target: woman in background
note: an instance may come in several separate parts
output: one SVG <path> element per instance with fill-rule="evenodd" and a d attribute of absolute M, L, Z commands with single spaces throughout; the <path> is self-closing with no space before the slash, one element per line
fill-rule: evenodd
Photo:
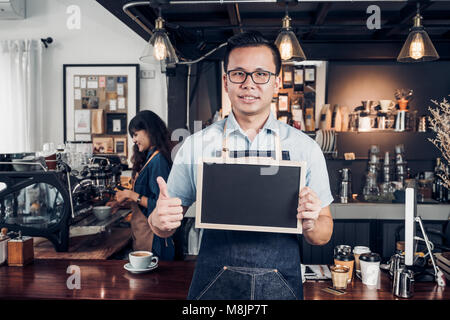
<path fill-rule="evenodd" d="M 159 175 L 167 181 L 172 164 L 171 157 L 171 145 L 169 132 L 165 124 L 158 115 L 151 111 L 140 111 L 130 122 L 128 129 L 134 143 L 132 159 L 132 190 L 117 191 L 116 198 L 119 204 L 130 204 L 132 211 L 131 225 L 133 242 L 133 250 L 142 250 L 151 251 L 162 260 L 173 260 L 175 253 L 174 243 L 172 237 L 168 238 L 161 238 L 153 234 L 147 220 L 154 209 L 160 192 L 156 179 Z"/>

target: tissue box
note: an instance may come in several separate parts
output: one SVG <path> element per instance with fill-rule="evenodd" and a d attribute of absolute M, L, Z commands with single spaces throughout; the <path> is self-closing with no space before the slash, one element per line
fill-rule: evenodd
<path fill-rule="evenodd" d="M 33 261 L 34 257 L 34 252 L 33 239 L 32 237 L 22 236 L 24 237 L 12 239 L 8 241 L 8 266 L 23 266 Z"/>

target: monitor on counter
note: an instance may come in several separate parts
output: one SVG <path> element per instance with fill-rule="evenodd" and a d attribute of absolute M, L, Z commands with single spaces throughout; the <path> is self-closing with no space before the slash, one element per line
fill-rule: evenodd
<path fill-rule="evenodd" d="M 417 207 L 416 188 L 405 188 L 405 221 L 404 219 L 405 226 L 405 266 L 413 266 L 414 262 L 415 246 L 415 230 L 416 232 L 415 220 L 417 216 Z"/>

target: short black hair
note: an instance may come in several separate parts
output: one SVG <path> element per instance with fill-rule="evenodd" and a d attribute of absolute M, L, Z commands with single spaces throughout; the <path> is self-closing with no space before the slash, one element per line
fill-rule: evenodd
<path fill-rule="evenodd" d="M 228 39 L 224 59 L 224 69 L 225 73 L 227 72 L 229 57 L 232 51 L 237 48 L 248 47 L 253 47 L 264 46 L 269 48 L 272 52 L 273 57 L 276 68 L 275 74 L 279 75 L 281 68 L 281 58 L 280 53 L 277 47 L 274 43 L 267 40 L 260 32 L 256 31 L 249 31 L 235 35 Z"/>

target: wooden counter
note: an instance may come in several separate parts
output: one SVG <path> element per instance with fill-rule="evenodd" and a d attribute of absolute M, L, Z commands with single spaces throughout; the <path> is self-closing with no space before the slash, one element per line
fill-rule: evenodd
<path fill-rule="evenodd" d="M 408 299 L 398 298 L 392 294 L 392 283 L 387 273 L 382 271 L 381 272 L 381 277 L 378 289 L 374 287 L 364 285 L 359 278 L 354 278 L 351 284 L 347 287 L 345 294 L 337 296 L 321 290 L 332 285 L 331 280 L 327 281 L 306 281 L 304 284 L 304 299 L 307 300 L 450 300 L 450 286 L 440 287 L 434 282 L 416 282 L 414 285 L 414 296 Z"/>
<path fill-rule="evenodd" d="M 129 273 L 123 267 L 127 261 L 115 260 L 35 260 L 33 264 L 23 267 L 16 267 L 0 266 L 0 299 L 112 299 L 116 300 L 167 299 L 186 299 L 196 262 L 190 261 L 161 262 L 158 268 L 148 273 L 138 275 Z M 320 290 L 331 285 L 331 281 L 307 281 L 304 285 L 304 296 L 306 300 L 403 300 L 392 295 L 390 281 L 386 273 L 382 272 L 380 290 L 372 289 L 362 284 L 359 279 L 355 279 L 344 295 L 336 296 Z M 450 300 L 450 287 L 440 288 L 434 283 L 416 283 L 414 299 L 429 300 Z M 68 289 L 67 282 L 71 274 L 66 271 L 70 265 L 78 266 L 81 274 L 80 283 L 82 289 Z M 68 282 L 73 284 L 74 280 Z"/>
<path fill-rule="evenodd" d="M 34 260 L 33 264 L 21 267 L 0 266 L 0 299 L 102 299 L 125 300 L 160 299 L 186 299 L 192 277 L 195 264 L 194 262 L 160 262 L 158 268 L 148 273 L 142 274 L 131 274 L 122 267 L 129 261 L 115 260 L 49 260 Z M 79 267 L 81 289 L 68 289 L 67 282 L 71 274 L 66 271 L 70 265 Z M 74 280 L 68 283 L 75 284 Z"/>

